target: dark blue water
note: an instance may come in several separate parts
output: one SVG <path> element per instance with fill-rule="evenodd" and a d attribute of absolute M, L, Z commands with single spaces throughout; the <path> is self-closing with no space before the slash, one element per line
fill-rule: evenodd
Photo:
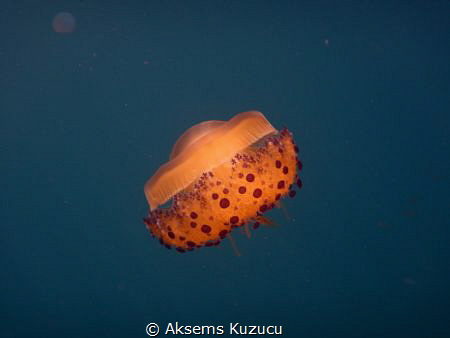
<path fill-rule="evenodd" d="M 130 1 L 119 4 L 85 1 L 4 1 L 0 10 L 0 189 L 1 337 L 144 337 L 147 323 L 159 323 L 162 334 L 169 323 L 224 326 L 227 335 L 230 323 L 282 326 L 284 337 L 445 337 L 450 335 L 449 311 L 450 299 L 450 148 L 450 66 L 450 3 L 446 1 L 313 1 Z M 228 119 L 239 111 L 260 109 L 277 129 L 286 126 L 294 133 L 304 165 L 303 190 L 285 204 L 292 220 L 287 220 L 279 209 L 267 214 L 281 226 L 256 230 L 249 239 L 238 231 L 235 237 L 243 256 L 235 257 L 227 241 L 217 248 L 207 248 L 183 255 L 165 249 L 150 237 L 141 219 L 148 213 L 142 185 L 167 158 L 173 143 L 185 129 L 203 120 Z M 61 10 L 72 13 L 77 22 L 75 32 L 61 35 L 52 30 L 52 19 Z"/>

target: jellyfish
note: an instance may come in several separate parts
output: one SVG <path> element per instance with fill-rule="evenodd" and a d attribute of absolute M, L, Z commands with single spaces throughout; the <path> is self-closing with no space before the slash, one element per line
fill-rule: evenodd
<path fill-rule="evenodd" d="M 71 13 L 67 12 L 60 12 L 53 18 L 52 25 L 54 31 L 58 33 L 72 33 L 75 29 L 75 24 L 76 22 L 74 17 Z"/>
<path fill-rule="evenodd" d="M 291 133 L 286 128 L 278 132 L 259 111 L 248 111 L 236 115 L 228 121 L 207 121 L 195 125 L 182 134 L 173 147 L 168 162 L 162 165 L 145 184 L 144 191 L 150 209 L 148 217 L 144 218 L 144 222 L 152 235 L 168 248 L 174 248 L 180 252 L 191 251 L 198 248 L 218 245 L 234 229 L 253 222 L 255 230 L 261 223 L 271 223 L 263 214 L 278 205 L 281 198 L 287 195 L 295 197 L 294 185 L 301 189 L 302 183 L 296 172 L 302 170 L 302 165 L 298 158 L 298 149 Z M 160 207 L 171 199 L 172 203 L 170 207 Z"/>

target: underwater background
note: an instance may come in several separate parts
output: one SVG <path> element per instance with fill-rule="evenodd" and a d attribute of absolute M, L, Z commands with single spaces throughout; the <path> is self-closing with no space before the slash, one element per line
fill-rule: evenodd
<path fill-rule="evenodd" d="M 224 326 L 227 337 L 230 323 L 281 326 L 285 337 L 450 337 L 449 307 L 450 303 L 450 99 L 450 1 L 232 1 L 5 1 L 0 10 L 0 267 L 0 337 L 146 337 L 146 324 L 158 323 L 163 337 L 167 324 Z M 279 208 L 266 214 L 280 226 L 254 230 L 250 239 L 237 228 L 233 234 L 242 256 L 235 256 L 227 239 L 219 246 L 182 254 L 166 249 L 151 237 L 142 220 L 149 212 L 142 185 L 167 160 L 173 143 L 188 127 L 205 120 L 226 120 L 245 110 L 260 110 L 276 128 L 287 127 L 294 135 L 304 167 L 301 176 L 304 185 L 295 198 L 282 201 L 289 213 L 288 219 Z M 68 31 L 60 33 L 51 21 L 60 11 L 73 14 Z"/>

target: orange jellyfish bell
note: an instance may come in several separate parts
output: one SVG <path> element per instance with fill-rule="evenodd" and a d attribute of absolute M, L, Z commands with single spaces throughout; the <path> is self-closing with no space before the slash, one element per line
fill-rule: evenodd
<path fill-rule="evenodd" d="M 254 221 L 254 228 L 266 220 L 261 216 L 265 212 L 273 208 L 279 199 L 288 194 L 293 197 L 296 191 L 291 188 L 295 182 L 300 189 L 302 184 L 296 172 L 297 167 L 301 171 L 301 163 L 297 157 L 298 149 L 291 134 L 286 128 L 279 132 L 269 123 L 262 113 L 255 111 L 239 113 L 228 121 L 206 121 L 191 127 L 178 139 L 173 148 L 168 162 L 161 166 L 145 185 L 144 190 L 150 209 L 149 215 L 144 221 L 152 235 L 168 248 L 174 247 L 181 252 L 205 246 L 217 245 L 235 228 Z M 170 208 L 157 208 L 171 198 L 173 203 Z"/>

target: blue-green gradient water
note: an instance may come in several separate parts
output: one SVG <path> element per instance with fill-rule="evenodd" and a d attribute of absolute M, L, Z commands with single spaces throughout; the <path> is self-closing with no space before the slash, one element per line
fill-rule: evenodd
<path fill-rule="evenodd" d="M 168 324 L 225 326 L 226 337 L 230 323 L 283 326 L 283 337 L 449 337 L 450 292 L 450 147 L 450 65 L 450 2 L 438 1 L 151 1 L 106 2 L 102 1 L 3 1 L 0 11 L 0 291 L 0 337 L 144 337 L 147 323 L 158 323 L 163 332 Z M 280 226 L 255 230 L 250 239 L 238 230 L 234 236 L 242 254 L 236 258 L 227 240 L 217 248 L 207 248 L 183 255 L 165 249 L 150 237 L 142 221 L 149 211 L 143 192 L 144 182 L 167 160 L 173 143 L 185 129 L 203 120 L 227 120 L 236 113 L 253 109 L 262 111 L 276 128 L 288 127 L 297 139 L 304 168 L 301 177 L 305 185 L 295 198 L 284 201 L 290 221 L 277 209 L 267 215 Z M 52 30 L 52 18 L 60 11 L 71 12 L 76 20 L 75 32 L 61 35 Z"/>

